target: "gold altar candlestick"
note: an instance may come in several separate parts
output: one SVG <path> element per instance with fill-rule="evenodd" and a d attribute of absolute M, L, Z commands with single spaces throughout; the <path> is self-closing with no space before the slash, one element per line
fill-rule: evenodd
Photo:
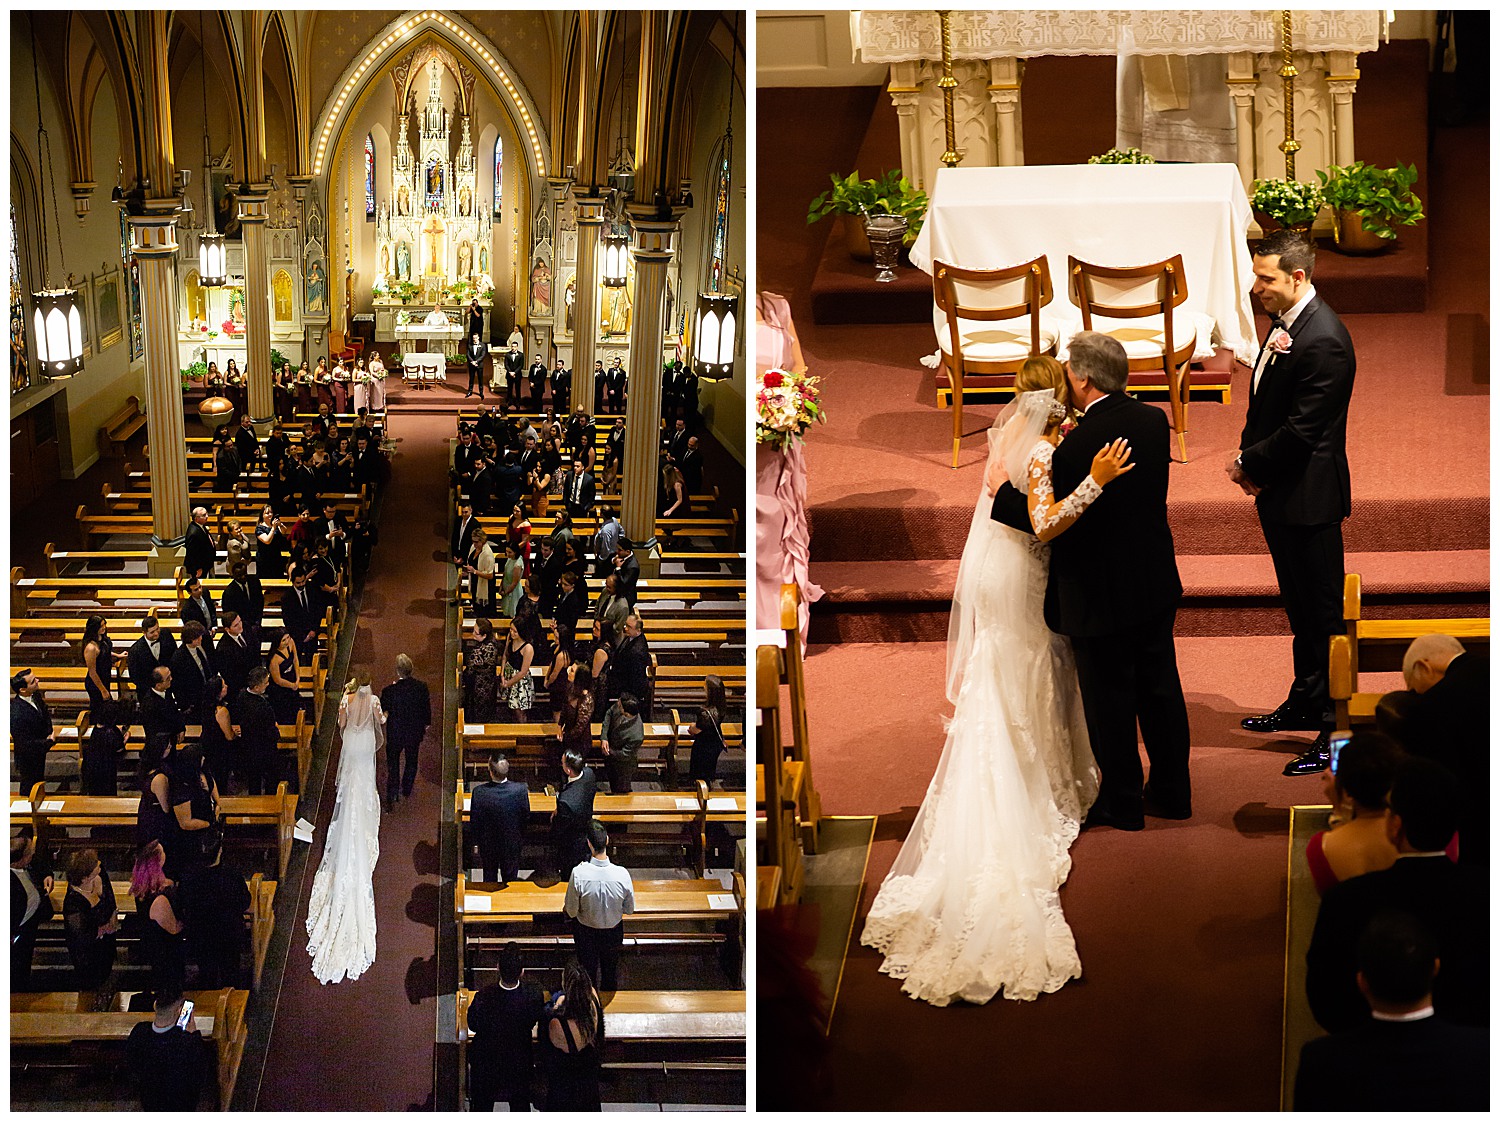
<path fill-rule="evenodd" d="M 1294 81 L 1299 72 L 1293 64 L 1291 29 L 1292 14 L 1291 10 L 1282 10 L 1281 15 L 1281 40 L 1282 66 L 1279 73 L 1283 80 L 1284 122 L 1284 139 L 1279 146 L 1285 155 L 1285 180 L 1296 180 L 1295 155 L 1301 145 L 1295 138 L 1294 115 Z"/>
<path fill-rule="evenodd" d="M 938 87 L 943 90 L 945 135 L 946 149 L 940 161 L 947 167 L 955 167 L 961 159 L 956 147 L 954 92 L 957 82 L 953 75 L 950 29 L 950 11 L 941 9 L 938 13 L 941 26 L 943 75 L 938 82 Z"/>

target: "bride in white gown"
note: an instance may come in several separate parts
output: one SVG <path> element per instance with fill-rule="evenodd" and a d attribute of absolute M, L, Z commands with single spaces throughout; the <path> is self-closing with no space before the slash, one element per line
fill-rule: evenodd
<path fill-rule="evenodd" d="M 1098 791 L 1098 773 L 1090 748 L 1072 653 L 1067 639 L 1050 632 L 1043 621 L 1049 547 L 1041 541 L 990 519 L 991 498 L 1004 478 L 1026 482 L 1033 523 L 1045 539 L 1062 532 L 1101 491 L 1094 478 L 1106 481 L 1122 470 L 1129 449 L 1106 448 L 1110 462 L 1059 503 L 1052 501 L 1050 463 L 1063 411 L 1063 369 L 1053 360 L 1032 362 L 1017 379 L 1018 391 L 1039 380 L 1045 388 L 1021 392 L 991 428 L 989 461 L 961 562 L 950 622 L 946 695 L 955 707 L 940 760 L 907 839 L 873 903 L 860 941 L 885 953 L 882 971 L 902 980 L 904 993 L 942 1007 L 956 1000 L 983 1004 L 1001 991 L 1009 999 L 1030 1000 L 1082 974 L 1074 939 L 1062 913 L 1058 892 L 1070 869 L 1069 849 Z"/>
<path fill-rule="evenodd" d="M 335 807 L 327 836 L 323 857 L 314 879 L 306 925 L 313 973 L 322 984 L 357 978 L 374 962 L 376 951 L 376 920 L 372 879 L 379 852 L 380 807 L 376 771 L 376 756 L 384 741 L 386 716 L 366 681 L 351 680 L 346 686 L 338 717 L 342 738 Z"/>

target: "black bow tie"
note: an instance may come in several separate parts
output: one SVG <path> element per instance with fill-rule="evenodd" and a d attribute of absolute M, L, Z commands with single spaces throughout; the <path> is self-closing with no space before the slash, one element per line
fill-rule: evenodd
<path fill-rule="evenodd" d="M 1274 330 L 1284 328 L 1285 326 L 1284 320 L 1279 316 L 1273 316 L 1271 319 L 1271 328 Z"/>

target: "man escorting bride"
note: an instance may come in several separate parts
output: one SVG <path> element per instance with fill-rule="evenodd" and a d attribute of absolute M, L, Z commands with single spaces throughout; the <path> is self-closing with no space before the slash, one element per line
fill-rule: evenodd
<path fill-rule="evenodd" d="M 1164 413 L 1124 395 L 1128 364 L 1119 342 L 1087 331 L 1072 338 L 1067 369 L 1047 357 L 1030 360 L 1017 375 L 1017 398 L 992 427 L 985 478 L 960 566 L 950 624 L 947 693 L 956 708 L 937 769 L 905 843 L 871 908 L 861 941 L 886 954 L 881 970 L 904 980 L 903 992 L 936 1005 L 987 1001 L 1000 991 L 1010 999 L 1030 1000 L 1081 975 L 1081 964 L 1057 894 L 1070 868 L 1069 848 L 1083 824 L 1141 830 L 1145 813 L 1185 819 L 1191 812 L 1186 709 L 1176 668 L 1172 629 L 1181 592 L 1166 513 L 1169 429 Z M 1138 721 L 1151 765 L 1151 783 L 1145 785 L 1135 738 Z M 1069 403 L 1083 415 L 1070 434 L 1061 436 Z"/>
<path fill-rule="evenodd" d="M 376 757 L 384 741 L 386 717 L 371 689 L 367 675 L 362 675 L 347 682 L 337 718 L 342 734 L 336 800 L 321 862 L 315 875 L 306 923 L 313 973 L 322 984 L 357 978 L 374 963 L 376 951 L 376 922 L 373 885 L 374 871 L 379 855 L 380 802 L 377 784 Z"/>

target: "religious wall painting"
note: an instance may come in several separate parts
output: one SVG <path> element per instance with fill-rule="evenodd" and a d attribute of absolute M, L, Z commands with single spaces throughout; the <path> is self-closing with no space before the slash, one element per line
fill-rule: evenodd
<path fill-rule="evenodd" d="M 230 298 L 228 322 L 233 324 L 237 333 L 242 333 L 245 329 L 245 301 L 243 289 L 239 287 L 233 287 L 229 289 Z"/>
<path fill-rule="evenodd" d="M 574 310 L 576 303 L 576 274 L 570 274 L 564 289 L 564 334 L 571 337 L 574 332 Z"/>
<path fill-rule="evenodd" d="M 123 313 L 121 305 L 120 276 L 115 269 L 94 277 L 96 317 L 100 352 L 120 342 L 123 329 Z"/>
<path fill-rule="evenodd" d="M 186 310 L 191 323 L 201 324 L 207 322 L 207 294 L 200 282 L 200 273 L 194 268 L 186 274 L 183 281 Z"/>
<path fill-rule="evenodd" d="M 290 322 L 294 317 L 294 287 L 291 275 L 286 269 L 278 269 L 273 278 L 273 297 L 274 317 L 277 321 Z"/>
<path fill-rule="evenodd" d="M 76 306 L 79 312 L 84 357 L 91 357 L 94 351 L 96 335 L 92 322 L 93 318 L 93 297 L 91 281 L 87 278 L 81 281 L 74 280 Z"/>
<path fill-rule="evenodd" d="M 552 297 L 552 276 L 550 268 L 542 257 L 538 256 L 535 260 L 530 275 L 530 315 L 537 317 L 545 317 L 551 313 Z"/>
<path fill-rule="evenodd" d="M 601 311 L 601 330 L 605 336 L 620 336 L 629 334 L 632 310 L 628 286 L 606 289 L 608 294 Z"/>
<path fill-rule="evenodd" d="M 215 226 L 218 232 L 224 235 L 227 241 L 242 241 L 242 229 L 238 213 L 237 199 L 233 189 L 230 169 L 226 167 L 217 167 L 212 169 L 210 174 L 215 218 Z"/>
<path fill-rule="evenodd" d="M 326 315 L 328 308 L 326 275 L 321 261 L 315 261 L 308 267 L 306 283 L 306 311 L 309 316 L 317 316 Z"/>
<path fill-rule="evenodd" d="M 434 158 L 429 161 L 426 172 L 426 186 L 427 200 L 429 204 L 441 204 L 444 193 L 444 168 L 442 163 Z"/>
<path fill-rule="evenodd" d="M 124 272 L 124 297 L 123 312 L 129 343 L 128 350 L 131 361 L 141 358 L 144 354 L 142 307 L 141 301 L 138 263 L 133 252 L 132 232 L 125 209 L 121 207 L 119 214 L 121 241 L 121 259 Z"/>
<path fill-rule="evenodd" d="M 13 200 L 10 204 L 10 236 L 9 255 L 10 313 L 11 393 L 16 394 L 30 387 L 31 381 L 27 337 L 25 287 L 22 281 L 19 253 L 18 225 L 15 204 Z"/>

